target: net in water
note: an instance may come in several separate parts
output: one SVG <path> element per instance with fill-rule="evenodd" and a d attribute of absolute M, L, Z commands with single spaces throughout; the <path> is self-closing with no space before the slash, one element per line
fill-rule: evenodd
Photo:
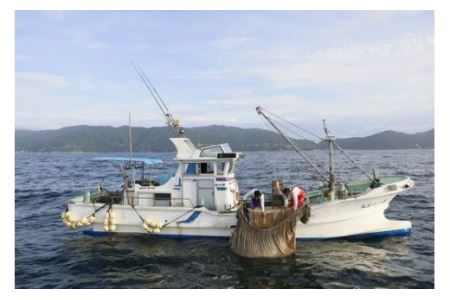
<path fill-rule="evenodd" d="M 295 210 L 292 208 L 285 208 L 269 210 L 264 213 L 259 210 L 248 210 L 242 206 L 237 212 L 237 216 L 238 220 L 237 225 L 230 239 L 230 245 L 233 252 L 243 257 L 256 258 L 263 257 L 270 258 L 287 256 L 293 254 L 296 250 L 296 238 L 295 233 L 298 216 L 303 213 L 303 209 Z"/>

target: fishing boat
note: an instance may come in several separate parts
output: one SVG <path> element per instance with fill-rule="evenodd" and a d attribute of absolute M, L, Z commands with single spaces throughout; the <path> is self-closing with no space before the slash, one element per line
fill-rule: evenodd
<path fill-rule="evenodd" d="M 166 180 L 146 179 L 144 175 L 144 167 L 162 163 L 156 159 L 132 157 L 131 127 L 130 123 L 130 156 L 125 158 L 111 157 L 96 158 L 97 160 L 114 161 L 122 161 L 121 173 L 124 180 L 120 191 L 107 191 L 101 184 L 94 190 L 69 200 L 66 211 L 61 214 L 62 221 L 70 228 L 89 227 L 83 232 L 92 235 L 117 234 L 150 234 L 163 237 L 185 238 L 200 237 L 214 237 L 229 238 L 237 224 L 236 213 L 239 205 L 246 201 L 239 188 L 235 172 L 236 166 L 244 157 L 243 153 L 233 151 L 228 143 L 201 147 L 197 147 L 184 133 L 179 121 L 174 118 L 150 81 L 139 67 L 133 66 L 165 117 L 168 125 L 174 130 L 174 136 L 170 140 L 176 149 L 175 161 L 179 164 L 175 174 Z M 322 178 L 324 183 L 323 188 L 307 192 L 306 201 L 310 208 L 310 218 L 306 224 L 299 222 L 296 228 L 296 238 L 302 240 L 330 239 L 335 238 L 364 238 L 374 236 L 399 235 L 408 235 L 411 231 L 411 221 L 389 220 L 383 214 L 395 196 L 413 187 L 415 182 L 406 176 L 378 176 L 375 171 L 371 176 L 338 145 L 327 129 L 324 141 L 328 142 L 329 160 L 329 175 L 325 175 L 299 147 L 292 139 L 281 130 L 263 108 L 257 107 L 257 113 L 265 119 Z M 340 151 L 365 174 L 365 178 L 345 183 L 336 181 L 333 152 L 334 146 Z M 141 169 L 141 176 L 137 173 Z"/>

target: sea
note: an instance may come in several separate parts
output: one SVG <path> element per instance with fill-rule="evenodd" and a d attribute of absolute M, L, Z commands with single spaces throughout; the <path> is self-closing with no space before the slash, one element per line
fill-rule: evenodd
<path fill-rule="evenodd" d="M 434 150 L 415 149 L 411 150 L 354 150 L 348 152 L 370 173 L 374 168 L 382 175 L 409 175 L 415 182 L 415 186 L 410 190 L 395 197 L 385 214 L 389 219 L 410 220 L 413 224 L 411 236 L 375 238 L 360 240 L 341 239 L 320 241 L 298 241 L 296 253 L 290 257 L 275 259 L 252 259 L 242 258 L 232 253 L 227 240 L 212 238 L 180 239 L 160 238 L 150 235 L 133 235 L 119 234 L 97 237 L 84 235 L 82 229 L 70 230 L 61 222 L 60 215 L 65 209 L 69 199 L 96 187 L 101 181 L 109 190 L 118 190 L 122 181 L 118 165 L 114 163 L 95 161 L 91 158 L 107 155 L 103 153 L 15 153 L 15 287 L 20 289 L 39 288 L 257 288 L 434 288 Z M 256 187 L 269 194 L 272 179 L 282 179 L 285 186 L 299 185 L 309 190 L 317 189 L 322 183 L 311 168 L 294 151 L 271 152 L 247 152 L 236 168 L 238 182 L 242 193 Z M 174 153 L 141 153 L 134 155 L 161 159 L 165 162 L 146 171 L 148 176 L 156 177 L 165 174 L 174 174 L 178 165 L 173 159 Z M 346 181 L 363 177 L 360 171 L 343 156 L 336 153 L 337 180 Z M 306 152 L 322 170 L 328 169 L 327 153 L 318 150 Z"/>

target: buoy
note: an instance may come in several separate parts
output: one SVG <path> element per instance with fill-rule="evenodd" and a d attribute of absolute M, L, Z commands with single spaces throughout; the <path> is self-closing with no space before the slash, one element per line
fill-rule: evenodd
<path fill-rule="evenodd" d="M 112 219 L 116 218 L 115 217 L 115 213 L 114 212 L 110 212 L 109 214 L 109 218 Z"/>
<path fill-rule="evenodd" d="M 117 227 L 115 226 L 117 225 L 110 225 L 109 228 L 110 231 L 115 231 Z"/>
<path fill-rule="evenodd" d="M 142 226 L 144 229 L 144 230 L 148 231 L 149 229 L 148 225 L 145 223 L 143 223 Z"/>
<path fill-rule="evenodd" d="M 75 229 L 76 228 L 76 224 L 75 223 L 71 223 L 70 226 L 71 229 Z"/>
<path fill-rule="evenodd" d="M 105 225 L 104 227 L 104 231 L 109 231 L 109 226 Z"/>
<path fill-rule="evenodd" d="M 78 227 L 82 227 L 83 225 L 82 221 L 80 220 L 79 219 L 76 223 L 77 228 Z"/>
<path fill-rule="evenodd" d="M 64 219 L 63 222 L 67 227 L 70 227 L 71 223 L 66 219 Z"/>
<path fill-rule="evenodd" d="M 114 219 L 109 219 L 109 224 L 112 225 L 116 225 L 116 220 Z"/>
<path fill-rule="evenodd" d="M 104 226 L 108 226 L 109 224 L 109 220 L 105 218 L 103 222 Z"/>
<path fill-rule="evenodd" d="M 75 219 L 72 214 L 68 213 L 67 216 L 67 220 L 70 222 L 74 222 L 75 220 Z"/>
<path fill-rule="evenodd" d="M 94 217 L 93 215 L 89 217 L 88 220 L 90 224 L 94 223 L 95 221 L 95 215 Z"/>
<path fill-rule="evenodd" d="M 85 217 L 81 219 L 82 226 L 83 225 L 89 225 L 89 222 L 87 218 Z"/>
<path fill-rule="evenodd" d="M 150 226 L 150 225 L 152 222 L 153 221 L 149 218 L 147 218 L 146 220 L 145 218 L 145 223 Z"/>
<path fill-rule="evenodd" d="M 155 228 L 153 231 L 153 233 L 160 233 L 161 230 L 159 228 Z"/>

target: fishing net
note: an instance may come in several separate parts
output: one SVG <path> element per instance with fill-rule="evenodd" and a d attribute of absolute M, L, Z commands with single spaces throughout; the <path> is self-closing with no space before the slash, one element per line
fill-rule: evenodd
<path fill-rule="evenodd" d="M 295 232 L 298 216 L 303 214 L 303 209 L 295 210 L 291 208 L 286 208 L 269 210 L 264 213 L 259 210 L 248 210 L 243 207 L 238 210 L 237 215 L 238 220 L 237 225 L 230 239 L 231 250 L 238 255 L 245 257 L 254 258 L 264 257 L 269 258 L 287 256 L 293 254 L 296 250 L 296 241 Z"/>

